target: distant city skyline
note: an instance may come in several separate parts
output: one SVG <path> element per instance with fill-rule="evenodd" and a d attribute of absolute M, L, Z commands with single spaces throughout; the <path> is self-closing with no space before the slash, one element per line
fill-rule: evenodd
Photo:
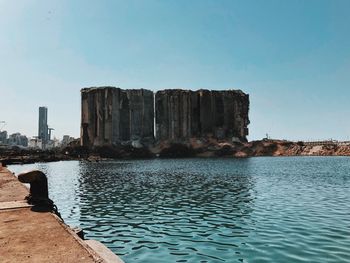
<path fill-rule="evenodd" d="M 30 137 L 38 134 L 38 107 L 44 105 L 50 110 L 48 124 L 54 128 L 53 137 L 61 138 L 66 134 L 76 137 L 80 137 L 80 89 L 92 86 L 115 86 L 123 88 L 143 88 L 155 91 L 169 88 L 196 89 L 240 89 L 250 95 L 250 111 L 249 140 L 261 139 L 268 133 L 271 138 L 298 140 L 327 139 L 350 140 L 350 124 L 346 121 L 350 113 L 349 99 L 350 95 L 350 36 L 348 32 L 350 1 L 340 0 L 279 1 L 275 0 L 259 1 L 213 1 L 209 0 L 177 1 L 70 1 L 66 0 L 38 1 L 0 1 L 0 33 L 2 37 L 0 44 L 0 95 L 2 99 L 0 106 L 0 120 L 8 123 L 2 129 L 11 134 L 17 131 Z"/>

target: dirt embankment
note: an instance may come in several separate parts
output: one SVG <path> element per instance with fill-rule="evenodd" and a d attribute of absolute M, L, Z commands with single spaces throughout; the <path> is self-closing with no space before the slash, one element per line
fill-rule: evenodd
<path fill-rule="evenodd" d="M 91 149 L 81 146 L 75 145 L 73 146 L 69 146 L 62 149 L 44 150 L 21 149 L 17 147 L 7 148 L 0 148 L 0 161 L 4 166 L 14 164 L 27 164 L 39 162 L 50 162 L 66 160 L 76 160 L 99 161 L 105 159 L 129 159 L 152 158 L 156 156 L 153 154 L 148 147 L 133 147 L 129 145 L 107 146 L 95 147 Z"/>
<path fill-rule="evenodd" d="M 0 161 L 4 166 L 14 164 L 28 164 L 38 162 L 50 162 L 64 160 L 71 160 L 75 157 L 56 151 L 50 151 L 32 150 L 28 150 L 13 148 L 10 149 L 0 149 Z"/>
<path fill-rule="evenodd" d="M 220 141 L 214 138 L 192 138 L 186 141 L 171 142 L 169 141 L 163 141 L 151 146 L 134 147 L 130 145 L 108 146 L 96 147 L 92 149 L 79 146 L 71 146 L 64 149 L 58 149 L 50 151 L 46 151 L 15 149 L 0 150 L 0 160 L 4 165 L 15 164 L 22 164 L 38 162 L 46 162 L 66 160 L 78 160 L 99 161 L 103 159 L 123 159 L 168 158 L 181 158 L 196 157 L 211 158 L 215 157 L 236 158 L 240 158 L 260 156 L 350 156 L 350 145 L 339 145 L 335 143 L 326 145 L 306 145 L 302 142 L 293 142 L 281 140 L 262 140 L 243 143 L 237 142 Z"/>
<path fill-rule="evenodd" d="M 251 142 L 247 145 L 252 151 L 252 156 L 350 156 L 350 145 L 339 145 L 335 143 L 326 145 L 318 144 L 320 145 L 307 145 L 302 142 L 298 142 L 298 143 L 286 141 L 276 140 L 263 140 L 261 141 L 257 141 Z"/>
<path fill-rule="evenodd" d="M 199 139 L 193 138 L 185 143 L 174 143 L 164 142 L 158 145 L 155 151 L 159 157 L 186 157 L 190 156 L 195 157 L 234 157 L 239 158 L 261 156 L 350 156 L 350 145 L 337 145 L 336 143 L 329 145 L 306 145 L 302 142 L 293 142 L 281 140 L 261 140 L 244 143 L 234 142 L 225 142 L 212 139 Z"/>
<path fill-rule="evenodd" d="M 253 142 L 252 150 L 254 148 L 254 152 L 253 156 L 262 156 L 266 155 L 275 156 L 350 156 L 350 145 L 339 145 L 335 143 L 328 145 L 306 145 L 300 141 L 299 143 L 282 141 L 259 141 L 255 147 Z"/>

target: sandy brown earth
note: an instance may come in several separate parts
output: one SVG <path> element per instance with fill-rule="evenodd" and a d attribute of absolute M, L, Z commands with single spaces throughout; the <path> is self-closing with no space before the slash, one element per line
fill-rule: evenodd
<path fill-rule="evenodd" d="M 297 143 L 293 142 L 277 140 L 269 140 L 263 141 L 259 141 L 251 142 L 245 145 L 241 150 L 251 156 L 350 156 L 350 145 L 339 145 L 335 143 L 328 145 L 306 145 L 301 142 Z"/>

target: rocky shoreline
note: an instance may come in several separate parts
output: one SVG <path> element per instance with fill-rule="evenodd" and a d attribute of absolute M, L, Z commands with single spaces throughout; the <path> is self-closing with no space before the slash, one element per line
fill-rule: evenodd
<path fill-rule="evenodd" d="M 26 164 L 38 162 L 49 162 L 67 160 L 76 160 L 99 161 L 105 159 L 140 159 L 163 158 L 188 158 L 192 157 L 209 158 L 244 158 L 262 156 L 350 156 L 350 144 L 344 144 L 340 145 L 336 143 L 324 145 L 309 145 L 302 142 L 294 142 L 282 140 L 262 140 L 243 143 L 241 142 L 234 142 L 220 141 L 216 139 L 191 138 L 185 142 L 170 142 L 166 141 L 150 146 L 144 146 L 141 144 L 136 147 L 131 144 L 113 146 L 103 146 L 90 149 L 80 146 L 70 146 L 63 149 L 58 149 L 49 151 L 31 150 L 15 148 L 9 149 L 0 149 L 0 161 L 3 165 L 18 164 Z"/>

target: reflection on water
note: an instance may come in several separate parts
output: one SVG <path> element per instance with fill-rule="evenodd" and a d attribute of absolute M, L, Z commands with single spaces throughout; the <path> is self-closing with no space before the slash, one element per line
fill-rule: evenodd
<path fill-rule="evenodd" d="M 81 196 L 79 221 L 84 223 L 83 228 L 98 237 L 130 262 L 161 259 L 165 257 L 171 262 L 178 260 L 185 262 L 191 259 L 209 261 L 230 258 L 233 250 L 240 245 L 240 238 L 247 234 L 245 221 L 249 220 L 251 197 L 249 190 L 251 188 L 248 176 L 233 175 L 230 171 L 216 171 L 212 169 L 212 164 L 206 164 L 199 160 L 185 161 L 166 161 L 166 167 L 161 159 L 153 161 L 138 161 L 95 163 L 80 163 L 80 190 Z M 241 169 L 248 169 L 248 161 L 239 163 Z M 93 217 L 101 218 L 98 222 L 89 220 Z M 231 242 L 225 242 L 229 237 Z"/>
<path fill-rule="evenodd" d="M 350 258 L 350 164 L 348 158 L 331 158 L 255 158 L 238 160 L 226 159 L 198 159 L 111 161 L 95 163 L 73 161 L 10 167 L 13 171 L 18 172 L 32 167 L 41 169 L 48 175 L 50 196 L 54 200 L 67 224 L 80 226 L 85 230 L 87 238 L 97 239 L 104 243 L 127 262 L 348 262 Z"/>

